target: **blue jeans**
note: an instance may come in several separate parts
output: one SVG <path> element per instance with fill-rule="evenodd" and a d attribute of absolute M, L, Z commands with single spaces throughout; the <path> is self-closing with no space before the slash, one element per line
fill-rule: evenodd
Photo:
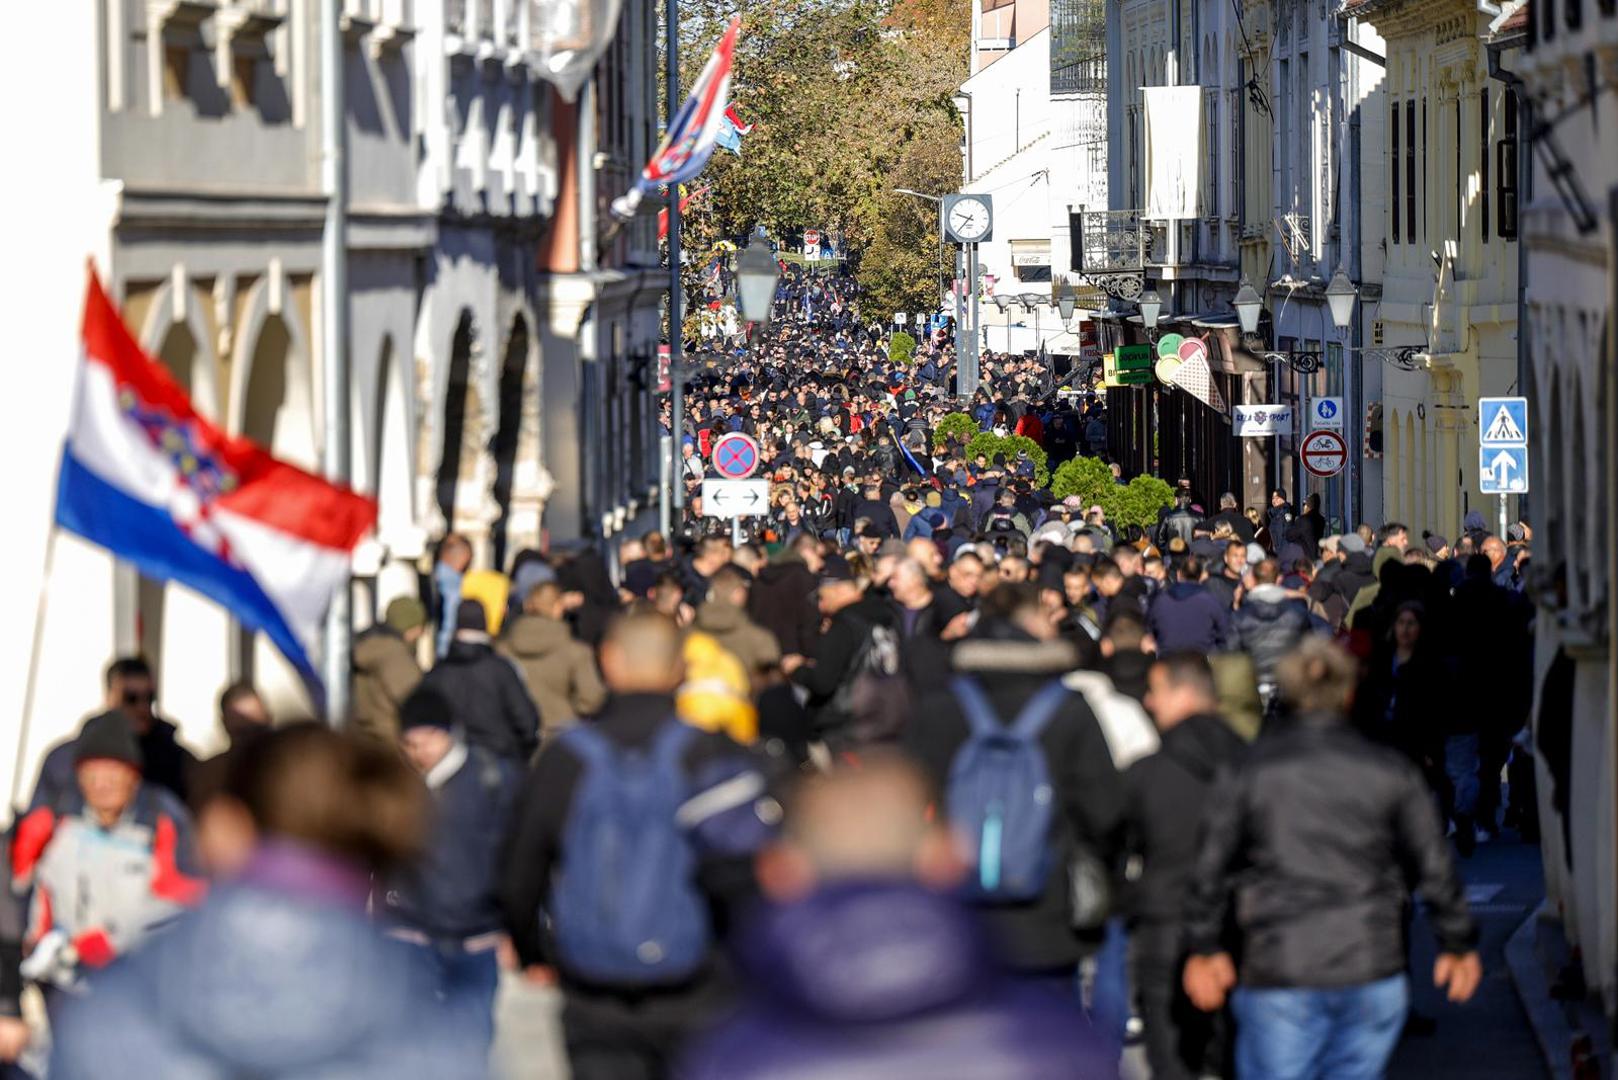
<path fill-rule="evenodd" d="M 1085 998 L 1092 1025 L 1114 1047 L 1121 1047 L 1126 1039 L 1127 1025 L 1132 1011 L 1128 975 L 1129 935 L 1122 918 L 1115 917 L 1107 920 L 1103 945 L 1094 957 L 1087 994 Z"/>
<path fill-rule="evenodd" d="M 1401 1033 L 1409 1004 L 1409 987 L 1403 974 L 1370 983 L 1335 989 L 1237 989 L 1231 1002 L 1236 1024 L 1237 1075 L 1244 1080 L 1376 1080 L 1381 1077 Z"/>
<path fill-rule="evenodd" d="M 496 950 L 469 952 L 457 946 L 408 945 L 412 955 L 423 968 L 429 989 L 443 1006 L 448 1019 L 467 1039 L 485 1047 L 491 1043 L 494 1034 L 493 1005 L 499 978 L 498 954 Z"/>
<path fill-rule="evenodd" d="M 1480 789 L 1480 737 L 1476 734 L 1450 736 L 1445 739 L 1444 768 L 1452 789 L 1451 812 L 1454 817 L 1469 819 L 1475 817 Z"/>

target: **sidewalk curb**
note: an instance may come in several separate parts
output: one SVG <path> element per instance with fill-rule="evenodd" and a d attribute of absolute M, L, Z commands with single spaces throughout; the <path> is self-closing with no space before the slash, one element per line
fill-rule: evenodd
<path fill-rule="evenodd" d="M 1504 955 L 1510 976 L 1552 1080 L 1573 1080 L 1569 1055 L 1573 1034 L 1561 1005 L 1551 998 L 1548 981 L 1536 949 L 1535 933 L 1540 921 L 1554 918 L 1548 900 L 1542 900 L 1511 935 L 1504 947 Z"/>

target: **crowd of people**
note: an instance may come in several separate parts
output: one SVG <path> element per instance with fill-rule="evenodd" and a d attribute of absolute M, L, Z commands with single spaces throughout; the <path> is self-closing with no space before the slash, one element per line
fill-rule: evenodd
<path fill-rule="evenodd" d="M 1117 1075 L 1124 1046 L 1139 1041 L 1153 1077 L 1379 1077 L 1408 1022 L 1410 979 L 1419 973 L 1464 1002 L 1482 974 L 1455 861 L 1508 827 L 1531 834 L 1533 797 L 1499 782 L 1530 707 L 1526 526 L 1500 538 L 1469 519 L 1455 542 L 1393 524 L 1332 534 L 1313 499 L 1296 512 L 1283 491 L 1260 513 L 1182 486 L 1154 528 L 1114 528 L 1099 509 L 1049 495 L 1027 456 L 988 458 L 934 432 L 955 404 L 949 343 L 931 339 L 906 361 L 861 326 L 852 282 L 823 276 L 784 283 L 781 316 L 742 357 L 692 382 L 680 431 L 685 511 L 672 534 L 517 555 L 505 572 L 476 567 L 474 544 L 448 535 L 421 596 L 396 597 L 354 647 L 353 714 L 344 732 L 307 722 L 276 725 L 251 685 L 230 686 L 219 702 L 229 750 L 197 762 L 159 713 L 152 670 L 135 656 L 108 667 L 105 708 L 50 754 L 6 845 L 12 887 L 0 907 L 0 1062 L 25 1055 L 20 987 L 39 985 L 52 1026 L 48 1077 L 483 1076 L 502 974 L 561 989 L 565 1050 L 576 1079 L 895 1076 L 1096 1077 Z M 978 430 L 1027 435 L 1057 463 L 1106 446 L 1101 404 L 1061 392 L 1042 359 L 988 356 L 969 414 Z M 740 543 L 700 506 L 715 439 L 734 430 L 756 437 L 774 496 Z M 1409 971 L 1412 894 L 1420 894 L 1440 956 L 1433 972 Z"/>

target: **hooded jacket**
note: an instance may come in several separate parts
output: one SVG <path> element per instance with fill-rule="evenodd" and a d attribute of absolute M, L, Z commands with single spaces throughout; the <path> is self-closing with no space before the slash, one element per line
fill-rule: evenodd
<path fill-rule="evenodd" d="M 756 685 L 762 672 L 779 663 L 781 651 L 773 635 L 750 620 L 744 610 L 732 604 L 717 600 L 710 600 L 697 609 L 692 628 L 707 634 L 740 662 L 749 680 Z"/>
<path fill-rule="evenodd" d="M 998 969 L 987 941 L 967 912 L 948 898 L 905 882 L 872 881 L 835 884 L 795 903 L 766 909 L 740 938 L 739 963 L 754 989 L 737 1015 L 694 1047 L 678 1074 L 687 1080 L 759 1080 L 789 1076 L 796 1080 L 843 1080 L 850 1077 L 993 1077 L 999 1080 L 1116 1076 L 1118 1071 L 1086 1034 L 1077 1010 L 1053 995 L 1009 981 Z"/>
<path fill-rule="evenodd" d="M 1101 727 L 1083 694 L 1072 692 L 1040 736 L 1058 806 L 1052 837 L 1059 866 L 1066 866 L 1080 849 L 1110 864 L 1122 807 L 1122 783 Z M 1018 630 L 991 626 L 956 645 L 951 657 L 955 671 L 977 680 L 1002 723 L 1010 725 L 1038 690 L 1076 668 L 1076 653 L 1067 641 L 1037 641 Z M 1026 903 L 989 906 L 982 910 L 1009 966 L 1022 971 L 1054 971 L 1075 965 L 1098 944 L 1073 929 L 1067 874 L 1053 872 L 1041 897 Z M 940 687 L 920 701 L 903 736 L 907 748 L 943 791 L 955 757 L 969 737 L 969 724 L 951 689 Z"/>
<path fill-rule="evenodd" d="M 514 662 L 497 654 L 489 644 L 456 639 L 451 645 L 448 654 L 423 678 L 422 687 L 438 691 L 453 707 L 453 719 L 471 744 L 485 747 L 500 756 L 527 761 L 538 745 L 541 718 Z"/>
<path fill-rule="evenodd" d="M 606 689 L 597 670 L 595 658 L 589 647 L 573 638 L 567 623 L 533 614 L 524 614 L 508 625 L 498 644 L 499 652 L 515 661 L 522 672 L 528 691 L 539 711 L 543 739 L 548 739 L 572 724 L 579 716 L 590 716 L 599 710 L 606 698 Z"/>
<path fill-rule="evenodd" d="M 1158 751 L 1132 764 L 1125 777 L 1125 817 L 1130 854 L 1141 857 L 1141 870 L 1128 899 L 1128 915 L 1136 922 L 1178 925 L 1183 912 L 1186 890 L 1195 864 L 1204 803 L 1219 771 L 1234 762 L 1248 746 L 1221 717 L 1210 715 L 1198 715 L 1187 719 L 1164 732 Z"/>
<path fill-rule="evenodd" d="M 1359 986 L 1404 972 L 1406 964 L 1404 917 L 1412 890 L 1419 890 L 1441 952 L 1463 953 L 1476 946 L 1477 931 L 1467 909 L 1431 793 L 1417 768 L 1398 751 L 1372 743 L 1337 715 L 1305 714 L 1270 730 L 1251 746 L 1229 778 L 1211 787 L 1203 818 L 1204 830 L 1187 898 L 1186 933 L 1190 951 L 1204 956 L 1225 951 L 1227 924 L 1236 925 L 1241 985 L 1254 988 L 1333 988 Z"/>
<path fill-rule="evenodd" d="M 399 707 L 420 682 L 422 674 L 412 649 L 398 632 L 385 625 L 378 625 L 356 637 L 353 652 L 354 682 L 353 726 L 364 734 L 391 744 L 399 737 Z"/>

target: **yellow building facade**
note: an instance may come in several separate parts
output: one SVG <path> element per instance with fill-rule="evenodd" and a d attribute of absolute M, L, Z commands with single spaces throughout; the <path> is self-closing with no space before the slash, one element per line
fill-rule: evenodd
<path fill-rule="evenodd" d="M 1383 506 L 1385 518 L 1453 538 L 1469 510 L 1480 510 L 1493 526 L 1499 512 L 1497 499 L 1482 495 L 1477 452 L 1477 397 L 1517 393 L 1518 269 L 1514 168 L 1502 168 L 1501 143 L 1516 135 L 1516 106 L 1504 84 L 1491 78 L 1484 40 L 1490 19 L 1464 0 L 1368 0 L 1347 10 L 1375 27 L 1387 45 L 1381 176 L 1366 179 L 1383 197 L 1382 225 L 1367 221 L 1367 234 L 1380 235 L 1386 252 L 1380 304 L 1375 311 L 1369 346 L 1417 346 L 1425 356 L 1415 371 L 1388 368 L 1383 379 Z"/>

